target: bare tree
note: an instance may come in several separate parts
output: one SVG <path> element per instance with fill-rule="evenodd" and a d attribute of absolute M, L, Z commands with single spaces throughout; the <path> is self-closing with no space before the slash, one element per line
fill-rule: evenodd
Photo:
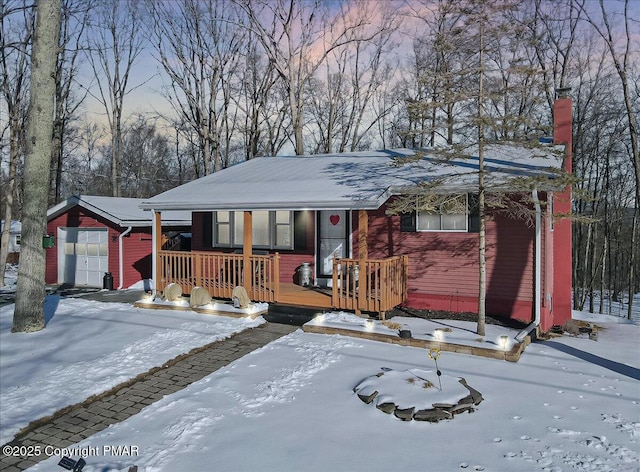
<path fill-rule="evenodd" d="M 392 74 L 393 70 L 390 56 L 395 47 L 394 37 L 399 18 L 394 11 L 380 9 L 376 37 L 366 41 L 358 38 L 367 36 L 364 32 L 354 32 L 356 39 L 347 46 L 335 50 L 328 54 L 323 65 L 309 81 L 306 101 L 309 105 L 311 119 L 308 126 L 313 136 L 315 152 L 338 152 L 353 151 L 370 144 L 367 138 L 378 122 L 386 116 L 388 110 L 374 108 L 373 103 L 376 96 L 383 83 L 393 80 Z"/>
<path fill-rule="evenodd" d="M 635 272 L 636 260 L 638 256 L 638 231 L 640 224 L 640 156 L 639 131 L 637 118 L 638 110 L 637 104 L 639 97 L 632 84 L 629 75 L 634 72 L 632 65 L 638 52 L 637 46 L 638 20 L 631 17 L 629 0 L 624 0 L 624 7 L 621 13 L 611 12 L 603 0 L 599 0 L 600 9 L 598 14 L 591 12 L 587 6 L 584 0 L 578 0 L 577 7 L 584 13 L 587 20 L 604 41 L 620 81 L 626 116 L 631 149 L 630 156 L 633 165 L 635 176 L 635 199 L 629 267 L 629 285 L 628 294 L 629 298 L 628 313 L 629 320 L 632 315 L 633 299 L 637 274 Z M 617 40 L 615 31 L 611 22 L 611 17 L 620 16 L 622 20 L 618 22 L 623 28 L 621 39 Z"/>
<path fill-rule="evenodd" d="M 186 0 L 177 11 L 170 3 L 150 1 L 146 4 L 153 19 L 153 30 L 156 55 L 171 84 L 164 92 L 182 122 L 191 126 L 199 139 L 199 144 L 203 157 L 204 175 L 221 170 L 229 161 L 229 150 L 235 125 L 235 111 L 232 107 L 232 85 L 239 66 L 241 49 L 246 48 L 244 33 L 237 25 L 240 21 L 228 2 L 223 0 L 210 0 L 204 1 Z"/>
<path fill-rule="evenodd" d="M 11 221 L 17 214 L 14 207 L 16 188 L 16 178 L 23 153 L 24 145 L 24 128 L 30 80 L 31 46 L 35 17 L 34 9 L 32 3 L 26 0 L 18 0 L 11 2 L 1 2 L 0 7 L 0 18 L 2 22 L 2 28 L 0 36 L 0 90 L 7 109 L 7 118 L 9 141 L 9 160 L 7 182 L 2 187 L 3 206 L 5 223 L 0 240 L 0 286 L 4 286 L 4 278 L 5 266 L 7 260 Z"/>
<path fill-rule="evenodd" d="M 233 0 L 242 8 L 249 20 L 250 27 L 272 62 L 286 90 L 292 129 L 292 141 L 296 155 L 304 154 L 304 115 L 305 91 L 310 79 L 324 62 L 329 54 L 334 51 L 356 41 L 367 41 L 377 36 L 379 32 L 376 28 L 370 29 L 365 27 L 372 23 L 374 15 L 379 4 L 365 1 L 348 2 L 337 6 L 321 0 L 306 2 L 298 0 Z"/>
<path fill-rule="evenodd" d="M 523 4 L 525 18 L 517 20 L 521 25 L 529 30 L 526 52 L 532 49 L 531 62 L 537 64 L 542 76 L 542 85 L 547 103 L 546 109 L 550 113 L 553 108 L 556 88 L 564 88 L 570 86 L 572 76 L 580 71 L 576 70 L 575 59 L 575 49 L 579 34 L 578 28 L 581 22 L 581 12 L 574 8 L 574 0 L 563 0 L 550 2 L 546 0 L 535 0 Z"/>
<path fill-rule="evenodd" d="M 248 160 L 258 156 L 272 156 L 281 150 L 285 143 L 287 136 L 285 131 L 288 121 L 284 102 L 277 86 L 278 79 L 272 62 L 266 58 L 259 44 L 249 32 L 244 58 L 239 74 L 240 78 L 234 98 L 235 105 L 241 110 L 243 122 L 239 129 L 240 133 L 244 137 L 245 159 Z"/>
<path fill-rule="evenodd" d="M 27 150 L 25 164 L 25 192 L 22 225 L 21 252 L 21 263 L 19 269 L 12 332 L 29 332 L 41 330 L 45 327 L 44 309 L 45 289 L 45 255 L 43 247 L 43 237 L 46 231 L 46 220 L 49 171 L 51 155 L 55 93 L 56 88 L 55 76 L 60 28 L 61 4 L 60 0 L 39 0 L 37 4 L 37 20 L 33 45 L 33 55 L 31 79 L 31 89 L 26 140 Z"/>
<path fill-rule="evenodd" d="M 178 166 L 169 143 L 169 138 L 157 128 L 156 124 L 143 115 L 139 114 L 133 117 L 123 126 L 123 196 L 146 198 L 153 196 L 178 185 Z"/>
<path fill-rule="evenodd" d="M 63 182 L 63 168 L 65 152 L 65 138 L 74 115 L 80 106 L 86 94 L 78 97 L 72 89 L 78 70 L 78 60 L 80 56 L 80 45 L 85 27 L 88 21 L 91 4 L 91 0 L 63 0 L 60 41 L 58 60 L 56 70 L 56 108 L 54 124 L 53 143 L 49 204 L 52 205 L 60 201 Z"/>
<path fill-rule="evenodd" d="M 478 237 L 478 313 L 477 334 L 485 335 L 487 278 L 486 255 L 486 223 L 491 214 L 500 211 L 507 211 L 514 217 L 530 220 L 532 203 L 524 198 L 519 201 L 499 190 L 486 186 L 485 152 L 488 146 L 501 141 L 526 141 L 530 146 L 529 131 L 533 129 L 539 132 L 543 128 L 530 122 L 543 103 L 539 94 L 532 93 L 540 81 L 539 71 L 522 53 L 521 43 L 528 44 L 527 32 L 520 22 L 513 20 L 519 3 L 506 1 L 493 3 L 479 0 L 441 0 L 435 9 L 415 10 L 416 14 L 429 14 L 426 23 L 431 25 L 432 36 L 424 38 L 415 45 L 432 46 L 435 52 L 416 49 L 415 62 L 415 74 L 418 93 L 407 103 L 408 129 L 397 131 L 406 133 L 412 145 L 439 144 L 445 142 L 450 145 L 438 153 L 444 158 L 477 155 L 477 194 L 475 198 L 479 222 Z M 524 193 L 533 183 L 523 181 L 513 184 Z M 425 189 L 429 193 L 438 193 L 437 187 Z M 432 67 L 427 73 L 425 66 Z M 442 199 L 446 202 L 448 197 L 444 195 Z"/>
<path fill-rule="evenodd" d="M 97 124 L 84 121 L 76 132 L 78 144 L 76 151 L 63 161 L 63 173 L 66 177 L 63 192 L 67 195 L 79 195 L 83 194 L 108 195 L 110 191 L 110 183 L 109 166 L 110 156 L 102 156 L 100 143 L 102 136 L 101 128 Z M 100 162 L 102 157 L 106 160 L 103 170 Z"/>
<path fill-rule="evenodd" d="M 409 17 L 419 21 L 418 34 L 413 43 L 413 52 L 408 69 L 408 76 L 404 80 L 405 123 L 399 128 L 402 138 L 406 145 L 419 146 L 433 146 L 443 141 L 452 146 L 458 132 L 463 133 L 465 129 L 460 129 L 464 124 L 454 118 L 461 113 L 465 113 L 465 104 L 468 95 L 464 90 L 464 80 L 469 64 L 465 63 L 461 50 L 466 40 L 462 34 L 464 30 L 460 25 L 461 14 L 455 3 L 447 0 L 440 0 L 433 2 L 428 1 L 411 3 Z"/>
<path fill-rule="evenodd" d="M 125 2 L 105 0 L 97 0 L 96 7 L 91 11 L 93 21 L 87 47 L 87 58 L 94 75 L 97 86 L 97 92 L 89 91 L 90 95 L 97 99 L 105 110 L 111 135 L 111 193 L 116 197 L 121 195 L 122 148 L 122 131 L 123 109 L 126 96 L 142 84 L 130 85 L 129 80 L 132 69 L 143 50 L 144 41 L 142 37 L 143 23 L 137 2 Z"/>

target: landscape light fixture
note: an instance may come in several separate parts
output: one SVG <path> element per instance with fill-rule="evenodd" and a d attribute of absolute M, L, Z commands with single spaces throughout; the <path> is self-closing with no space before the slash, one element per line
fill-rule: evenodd
<path fill-rule="evenodd" d="M 74 472 L 81 472 L 83 468 L 86 464 L 86 461 L 82 458 L 80 458 L 76 461 L 67 456 L 63 456 L 61 460 L 59 461 L 58 465 L 62 467 L 67 470 L 70 470 Z"/>
<path fill-rule="evenodd" d="M 440 349 L 438 349 L 430 348 L 428 354 L 429 358 L 433 360 L 435 364 L 436 369 L 436 373 L 438 377 L 439 386 L 439 390 L 442 391 L 441 378 L 442 373 L 438 367 L 437 360 L 439 357 L 441 352 Z"/>
<path fill-rule="evenodd" d="M 411 338 L 412 336 L 410 329 L 410 328 L 407 324 L 403 324 L 400 329 L 398 333 L 400 338 Z"/>

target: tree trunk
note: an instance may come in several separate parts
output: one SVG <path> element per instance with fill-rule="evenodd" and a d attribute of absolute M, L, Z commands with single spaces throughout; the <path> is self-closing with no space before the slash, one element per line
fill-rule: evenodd
<path fill-rule="evenodd" d="M 21 259 L 19 270 L 12 332 L 29 332 L 41 330 L 45 327 L 44 309 L 45 289 L 45 253 L 41 243 L 46 231 L 47 211 L 53 128 L 56 66 L 61 16 L 61 0 L 39 0 L 37 4 L 37 21 L 33 46 L 32 78 L 30 103 L 28 117 L 24 179 L 24 201 L 22 222 Z"/>
<path fill-rule="evenodd" d="M 629 266 L 629 287 L 628 292 L 629 300 L 627 318 L 631 321 L 633 312 L 633 304 L 635 288 L 635 280 L 637 275 L 635 272 L 635 266 L 638 255 L 638 227 L 639 211 L 638 206 L 640 203 L 640 199 L 636 198 L 634 214 L 632 226 L 631 242 L 630 253 L 631 251 Z"/>
<path fill-rule="evenodd" d="M 8 249 L 10 237 L 10 233 L 11 221 L 13 217 L 13 208 L 17 167 L 20 157 L 19 153 L 21 128 L 19 125 L 19 118 L 15 120 L 11 118 L 13 123 L 11 127 L 10 158 L 8 181 L 6 188 L 4 189 L 5 195 L 5 208 L 4 219 L 5 223 L 0 240 L 0 286 L 4 286 L 4 276 L 6 264 L 8 256 Z"/>
<path fill-rule="evenodd" d="M 604 243 L 603 250 L 601 256 L 601 264 L 600 287 L 600 300 L 599 313 L 602 314 L 604 313 L 604 305 L 605 297 L 609 297 L 608 296 L 605 291 L 606 266 L 606 256 L 608 249 L 608 244 L 609 240 L 607 227 L 605 230 L 603 245 Z"/>
<path fill-rule="evenodd" d="M 60 93 L 56 93 L 56 108 L 55 119 L 53 128 L 50 184 L 49 205 L 52 206 L 58 203 L 60 198 L 61 181 L 62 177 L 63 153 L 63 148 L 62 144 L 64 127 L 62 119 L 63 108 L 64 108 Z"/>
<path fill-rule="evenodd" d="M 480 30 L 479 65 L 478 98 L 478 184 L 479 196 L 478 198 L 480 227 L 479 232 L 479 282 L 477 334 L 481 336 L 485 336 L 486 306 L 486 225 L 485 202 L 484 161 L 484 128 L 483 124 L 484 116 L 483 104 L 484 96 L 484 83 L 483 79 L 484 69 L 484 16 L 480 21 Z"/>

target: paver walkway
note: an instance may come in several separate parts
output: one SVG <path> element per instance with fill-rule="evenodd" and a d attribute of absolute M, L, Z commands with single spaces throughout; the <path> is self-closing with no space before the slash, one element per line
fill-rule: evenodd
<path fill-rule="evenodd" d="M 93 401 L 89 400 L 61 411 L 48 420 L 15 438 L 9 445 L 14 446 L 25 446 L 25 452 L 31 446 L 60 448 L 68 447 L 136 414 L 144 408 L 165 396 L 180 390 L 253 351 L 275 340 L 296 330 L 297 326 L 272 323 L 266 323 L 255 328 L 243 331 L 225 340 L 218 341 L 168 362 L 163 367 L 152 370 L 140 376 L 134 381 L 118 386 Z M 45 453 L 35 457 L 15 457 L 4 455 L 5 445 L 0 456 L 0 470 L 7 472 L 22 471 L 49 457 Z"/>

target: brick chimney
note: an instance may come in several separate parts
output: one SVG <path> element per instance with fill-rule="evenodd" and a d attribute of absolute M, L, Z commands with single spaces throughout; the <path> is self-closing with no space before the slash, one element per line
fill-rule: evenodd
<path fill-rule="evenodd" d="M 564 144 L 567 146 L 564 169 L 571 173 L 572 171 L 572 100 L 568 96 L 569 88 L 561 88 L 556 91 L 557 97 L 554 103 L 553 116 L 553 144 Z"/>
<path fill-rule="evenodd" d="M 553 248 L 553 275 L 550 312 L 548 316 L 543 316 L 541 322 L 541 328 L 543 332 L 550 330 L 553 325 L 562 325 L 572 317 L 572 225 L 570 218 L 555 218 L 553 228 L 548 234 L 552 242 Z M 554 103 L 553 116 L 553 143 L 566 145 L 564 167 L 567 172 L 572 173 L 572 100 L 568 96 L 570 89 L 564 88 L 556 90 L 557 97 Z M 572 210 L 572 200 L 571 187 L 569 184 L 564 190 L 553 194 L 553 208 L 554 214 L 570 214 Z"/>

